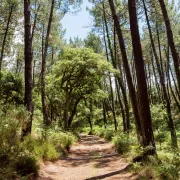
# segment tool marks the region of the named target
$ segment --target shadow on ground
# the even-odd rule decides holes
[[[91,178],[87,178],[84,180],[97,180],[107,178],[107,177],[111,177],[115,175],[129,171],[129,170],[131,166],[132,165],[127,165],[125,168],[115,171],[101,175],[92,177]],[[132,174],[131,176],[133,176]]]

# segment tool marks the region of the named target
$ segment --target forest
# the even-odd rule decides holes
[[[180,0],[89,0],[92,6],[86,8],[91,18],[91,29],[85,38],[81,38],[81,34],[69,39],[65,38],[66,31],[61,22],[67,13],[75,14],[81,11],[83,0],[0,0],[0,180],[86,180],[106,179],[110,180],[121,179],[144,179],[175,180],[180,178],[180,49]],[[77,24],[82,23],[77,19]]]

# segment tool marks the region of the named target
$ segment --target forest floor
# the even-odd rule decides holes
[[[69,153],[67,157],[59,159],[58,161],[52,162],[44,162],[40,168],[38,180],[97,180],[101,179],[110,180],[134,180],[138,179],[138,175],[130,173],[130,164],[127,163],[125,159],[120,156],[116,153],[112,143],[108,142],[103,139],[96,136],[81,134],[80,139],[76,144],[72,146]]]

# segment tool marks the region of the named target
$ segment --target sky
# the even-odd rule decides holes
[[[81,5],[81,9],[77,14],[67,13],[63,18],[61,21],[63,28],[66,29],[65,39],[69,40],[70,36],[72,38],[78,36],[83,39],[87,36],[88,32],[90,32],[91,28],[89,26],[92,24],[91,21],[92,18],[90,17],[89,13],[86,9],[86,7],[92,7],[92,4],[87,1],[89,0],[83,0],[83,4]]]
[[[91,20],[92,18],[89,13],[86,9],[86,7],[92,8],[92,4],[87,1],[89,0],[83,0],[83,4],[81,5],[81,9],[77,14],[67,13],[63,18],[61,22],[64,29],[66,29],[65,38],[65,39],[69,40],[71,36],[71,38],[73,38],[77,36],[78,36],[82,39],[84,39],[87,35],[89,31],[90,33],[91,28],[92,27],[90,27],[92,23]],[[174,0],[175,4],[177,5],[179,1],[180,0]],[[141,26],[140,28],[142,28]]]

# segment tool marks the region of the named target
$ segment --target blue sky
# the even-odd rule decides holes
[[[61,21],[63,28],[66,29],[65,39],[69,40],[70,37],[76,37],[77,35],[81,38],[83,39],[84,38],[87,36],[88,32],[90,32],[91,28],[89,27],[92,23],[91,22],[91,18],[88,11],[87,12],[86,7],[92,7],[92,4],[87,1],[89,0],[83,0],[83,4],[81,5],[81,9],[77,14],[67,13]]]
[[[81,9],[77,14],[67,13],[64,17],[61,22],[64,29],[66,29],[65,39],[69,40],[70,36],[72,38],[78,36],[83,39],[87,36],[88,32],[90,32],[92,23],[91,21],[91,17],[86,9],[86,7],[92,8],[92,4],[87,1],[89,0],[83,0],[83,4],[81,5]],[[179,0],[174,0],[175,4],[177,5]],[[140,29],[142,28],[140,24]]]

